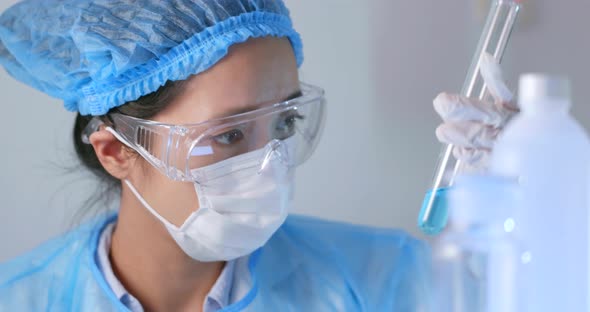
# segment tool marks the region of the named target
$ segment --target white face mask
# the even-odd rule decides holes
[[[203,262],[232,260],[249,254],[266,243],[278,228],[284,223],[292,202],[294,173],[292,169],[285,165],[284,154],[277,150],[269,151],[268,147],[228,159],[193,171],[208,180],[206,184],[195,183],[195,188],[199,201],[199,209],[192,213],[180,228],[170,223],[148,204],[129,181],[124,180],[138,200],[156,217],[163,223],[173,238],[184,252],[194,259]],[[261,170],[260,161],[265,156],[265,161]],[[284,146],[288,143],[280,143]]]

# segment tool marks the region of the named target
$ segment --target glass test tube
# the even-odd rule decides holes
[[[484,54],[489,53],[500,63],[520,8],[521,0],[493,0],[491,7],[474,56],[466,77],[461,93],[463,96],[483,99],[487,96],[485,83],[479,73],[480,61]],[[446,191],[453,184],[453,180],[456,174],[461,171],[461,164],[452,156],[453,146],[449,144],[442,147],[437,167],[434,175],[432,188],[427,192],[423,202],[418,221],[418,225],[425,234],[436,235],[444,229],[447,219]]]

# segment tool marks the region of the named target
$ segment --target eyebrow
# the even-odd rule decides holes
[[[232,109],[227,110],[220,114],[218,118],[230,117],[231,116],[249,112],[260,108],[268,104],[267,102],[266,104],[262,104],[251,107],[246,108]],[[302,96],[303,94],[301,90],[297,90],[288,96],[277,102],[272,103],[281,103],[283,102],[292,100]]]

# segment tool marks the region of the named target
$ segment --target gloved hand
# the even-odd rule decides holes
[[[436,130],[436,136],[440,142],[454,145],[453,155],[462,163],[461,171],[473,173],[486,171],[490,155],[496,138],[508,120],[519,111],[517,106],[511,102],[513,95],[504,83],[499,65],[491,55],[485,55],[482,60],[480,71],[491,95],[495,102],[488,102],[470,98],[466,98],[456,94],[442,93],[437,96],[433,102],[435,110],[443,118],[443,123]]]

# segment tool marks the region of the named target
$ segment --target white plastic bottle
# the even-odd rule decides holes
[[[448,195],[450,219],[449,226],[436,242],[433,251],[433,302],[430,311],[435,312],[521,312],[516,291],[517,287],[521,253],[519,241],[511,234],[515,227],[513,213],[518,204],[520,190],[516,180],[491,176],[458,176]]]
[[[525,250],[522,255],[523,269],[523,283],[517,294],[528,311],[538,312],[551,311],[588,311],[588,220],[590,180],[590,141],[584,130],[570,115],[570,87],[567,79],[537,74],[526,74],[520,78],[519,101],[521,113],[510,122],[498,140],[493,152],[490,171],[498,175],[518,177],[523,190],[523,203],[515,214],[516,224],[515,233],[523,243]]]

